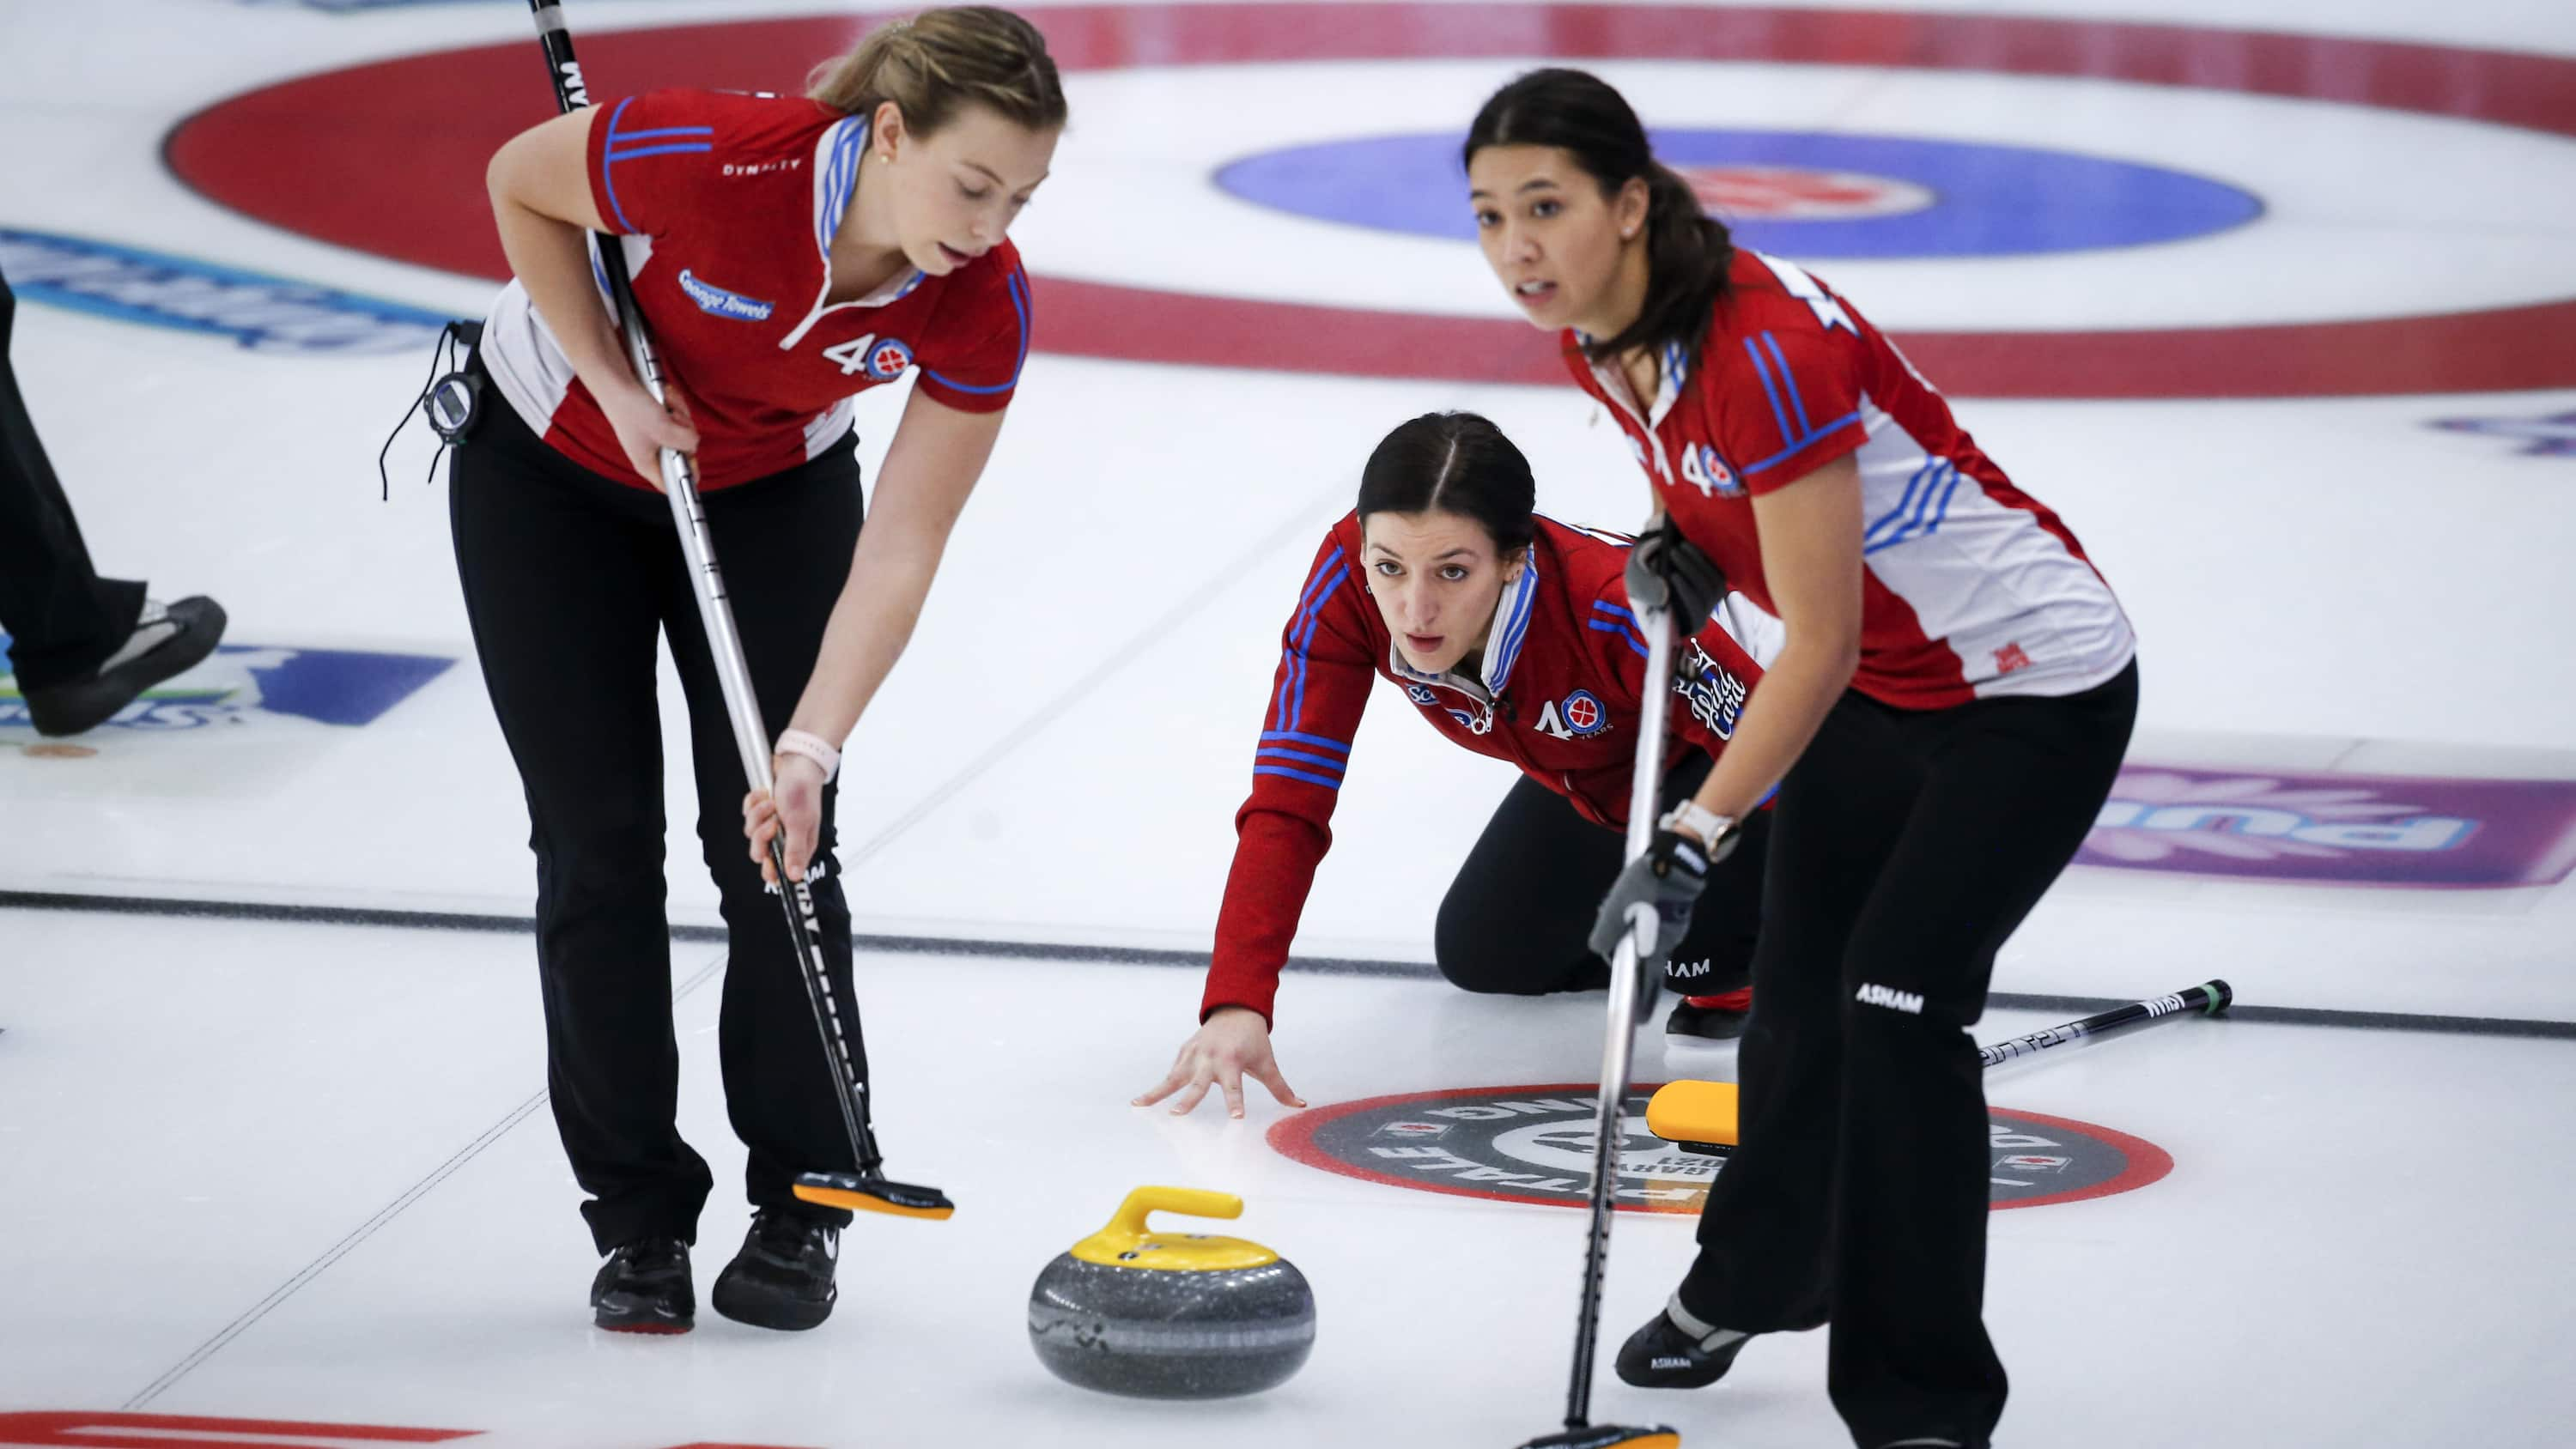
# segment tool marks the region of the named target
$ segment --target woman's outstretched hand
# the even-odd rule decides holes
[[[1249,1076],[1264,1085],[1282,1105],[1301,1108],[1307,1105],[1286,1083],[1273,1056],[1268,1025],[1262,1015],[1245,1007],[1220,1007],[1181,1048],[1170,1072],[1157,1086],[1133,1099],[1132,1105],[1152,1105],[1180,1093],[1169,1110],[1176,1115],[1190,1113],[1214,1086],[1222,1089],[1230,1117],[1240,1119],[1245,1115],[1242,1078]]]

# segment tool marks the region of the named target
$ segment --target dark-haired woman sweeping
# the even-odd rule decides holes
[[[1702,1219],[1699,1258],[1664,1312],[1629,1339],[1617,1366],[1631,1384],[1680,1387],[1714,1383],[1752,1334],[1832,1323],[1828,1389],[1862,1449],[1985,1445],[2003,1407],[2007,1378],[1982,1323],[1988,1136],[1978,1056],[1966,1030],[1981,1015],[1995,953],[2070,859],[2109,792],[2137,711],[2135,641],[2120,606],[2059,516],[2020,490],[1956,423],[1941,396],[1858,311],[1797,265],[1735,248],[1678,176],[1655,161],[1639,119],[1614,89],[1586,73],[1558,69],[1525,74],[1487,101],[1464,144],[1472,204],[1488,264],[1535,326],[1560,331],[1569,372],[1616,417],[1648,475],[1657,517],[1639,547],[1650,567],[1700,552],[1785,625],[1786,638],[1724,755],[1603,902],[1599,939],[1616,939],[1631,903],[1651,900],[1673,921],[1699,893],[1685,839],[1720,858],[1757,801],[1779,784],[1753,981],[1756,1006],[1742,1045],[1743,1146],[1718,1179]]]
[[[1666,708],[1678,743],[1664,780],[1667,800],[1687,794],[1721,752],[1760,669],[1725,622],[1709,622],[1681,643],[1671,699],[1642,701],[1645,650],[1625,578],[1629,544],[1535,515],[1533,474],[1521,452],[1490,421],[1473,414],[1428,414],[1397,427],[1365,466],[1356,509],[1332,527],[1298,593],[1255,754],[1251,795],[1236,816],[1239,840],[1222,903],[1199,1029],[1143,1104],[1181,1093],[1173,1111],[1189,1112],[1215,1085],[1242,1116],[1241,1077],[1251,1075],[1285,1104],[1297,1105],[1269,1045],[1273,1000],[1307,894],[1324,853],[1355,732],[1376,677],[1399,686],[1430,725],[1469,751],[1510,762],[1523,772],[1461,868],[1438,912],[1434,954],[1444,975],[1467,990],[1524,994],[1602,988],[1609,968],[1588,941],[1594,904],[1618,873],[1641,708]],[[1742,986],[1755,939],[1761,856],[1757,837],[1716,875],[1693,930],[1666,954],[1665,979],[1681,996],[1667,1029],[1681,1036],[1732,1036],[1741,1027]],[[1675,614],[1707,621],[1717,596],[1713,572],[1671,590]],[[1755,613],[1735,627],[1765,646],[1771,621]]]

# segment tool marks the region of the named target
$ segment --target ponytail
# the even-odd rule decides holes
[[[950,123],[964,107],[979,104],[1032,131],[1054,130],[1066,123],[1067,109],[1058,73],[1041,34],[1029,21],[1011,11],[990,6],[972,5],[930,10],[876,27],[853,52],[818,66],[809,78],[808,98],[851,115],[868,116],[882,103],[895,103],[911,133],[926,137]]]

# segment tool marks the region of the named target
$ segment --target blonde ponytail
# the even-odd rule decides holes
[[[922,137],[938,132],[968,106],[981,105],[1034,132],[1063,126],[1067,111],[1058,73],[1040,32],[1023,17],[999,7],[971,5],[930,10],[877,27],[849,54],[818,66],[809,78],[808,98],[849,114],[868,115],[884,102],[895,103],[909,132]]]

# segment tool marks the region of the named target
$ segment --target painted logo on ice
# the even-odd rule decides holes
[[[1513,1202],[1586,1207],[1598,1117],[1597,1092],[1589,1083],[1469,1088],[1404,1094],[1312,1108],[1275,1123],[1267,1137],[1275,1150],[1313,1167],[1390,1186]],[[2046,1205],[2103,1197],[2148,1186],[2171,1171],[2171,1157],[2151,1143],[2100,1126],[2031,1113],[1990,1110],[1990,1204],[1997,1209]],[[1626,1102],[1613,1203],[1628,1212],[1697,1213],[1726,1159],[1687,1152],[1648,1133],[1643,1116],[1655,1084],[1639,1084]]]
[[[0,229],[0,270],[21,298],[122,321],[232,337],[245,348],[266,352],[373,354],[419,351],[430,347],[450,318],[420,308],[202,261],[51,233]]]
[[[350,651],[226,645],[202,664],[144,694],[101,728],[149,732],[196,729],[219,724],[243,725],[261,717],[298,719],[349,728],[370,725],[452,666],[453,660],[439,657]],[[27,707],[12,675],[0,674],[0,729],[32,729]]]
[[[2285,881],[2460,888],[2490,888],[2555,884],[2576,870],[2576,780],[2398,778],[2330,773],[2168,768],[2133,764],[2120,775],[2075,863],[2089,865]]]

